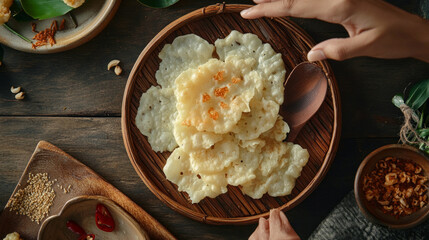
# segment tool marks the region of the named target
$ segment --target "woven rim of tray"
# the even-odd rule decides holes
[[[261,217],[267,217],[269,214],[269,210],[259,214],[229,218],[210,216],[202,212],[198,212],[180,204],[178,201],[172,198],[165,193],[154,184],[153,180],[148,177],[138,163],[137,154],[135,147],[135,139],[133,139],[131,132],[131,126],[134,120],[130,116],[130,107],[137,77],[143,68],[142,63],[146,63],[149,57],[169,35],[187,24],[215,15],[230,13],[237,13],[251,6],[242,4],[227,4],[223,3],[209,6],[196,10],[174,21],[167,26],[155,36],[142,52],[138,58],[130,74],[125,88],[122,107],[122,114],[121,123],[124,143],[128,156],[136,171],[146,185],[157,197],[171,208],[181,214],[198,221],[210,224],[246,224],[255,223]],[[339,143],[341,128],[341,123],[340,100],[338,87],[331,69],[327,61],[322,61],[317,63],[324,71],[328,77],[328,91],[327,98],[332,109],[333,115],[332,132],[329,132],[330,142],[323,158],[322,164],[315,175],[304,189],[292,199],[278,207],[283,210],[289,210],[304,200],[318,185],[326,174],[334,158]],[[286,18],[272,18],[270,19],[283,27],[279,31],[287,30],[299,38],[297,39],[292,39],[294,47],[298,49],[302,54],[306,54],[313,45],[314,47],[314,41],[301,28],[291,21]],[[295,61],[291,56],[286,56],[288,61],[295,65],[299,63]],[[163,182],[169,182],[165,178],[156,180]],[[174,189],[170,189],[166,191],[177,191],[176,185]],[[232,191],[229,185],[228,192]],[[246,201],[246,199],[240,199],[240,201]]]

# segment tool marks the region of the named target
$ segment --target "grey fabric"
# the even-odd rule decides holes
[[[397,230],[389,229],[385,227],[373,224],[366,219],[360,211],[355,200],[353,191],[351,191],[334,209],[321,223],[308,239],[315,240],[329,240],[333,239],[338,240],[352,240],[356,239],[381,240],[396,240],[394,239],[403,240],[420,240],[429,239],[429,220],[414,228],[405,230]]]

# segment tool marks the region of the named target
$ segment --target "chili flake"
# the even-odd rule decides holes
[[[209,97],[211,96],[206,93],[204,93],[202,97],[202,102],[206,102],[210,100],[211,97]]]
[[[232,77],[231,81],[233,84],[237,84],[241,82],[243,80],[241,78],[237,77]]]
[[[38,32],[36,30],[36,24],[32,22],[32,31],[36,33],[36,34],[33,38],[33,40],[36,40],[36,43],[32,44],[32,48],[35,49],[38,47],[43,46],[49,44],[52,46],[56,44],[55,35],[58,30],[58,26],[57,21],[54,20],[51,24],[50,28],[46,28],[45,30]],[[65,20],[64,19],[61,23],[60,29],[61,31],[64,27]]]
[[[222,81],[224,80],[223,75],[224,75],[224,71],[220,71],[213,76],[214,80],[218,81]]]
[[[222,88],[218,88],[214,90],[214,94],[215,96],[225,98],[227,93],[229,92],[229,91],[228,87],[224,87]]]
[[[188,126],[191,126],[190,120],[184,120],[182,123],[182,125],[190,127]]]
[[[228,108],[229,107],[228,104],[224,103],[225,102],[220,102],[220,107],[224,109]]]
[[[218,112],[213,109],[215,108],[210,108],[208,111],[209,116],[214,120],[217,120],[219,116],[219,113]]]
[[[38,33],[38,31],[36,29],[36,25],[37,27],[36,23],[31,23],[32,29],[32,30],[34,33]]]
[[[62,20],[59,27],[59,31],[64,30],[65,26],[65,19],[62,19]]]

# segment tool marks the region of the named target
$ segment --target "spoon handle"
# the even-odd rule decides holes
[[[305,124],[306,123],[295,126],[291,127],[291,129],[287,136],[286,141],[289,142],[294,142],[295,138],[296,139],[299,134],[301,130],[305,125]]]

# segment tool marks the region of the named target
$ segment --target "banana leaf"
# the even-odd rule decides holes
[[[165,8],[170,6],[178,2],[180,0],[138,0],[140,3],[146,6],[153,8]]]
[[[22,6],[25,12],[30,16],[35,19],[43,20],[64,15],[74,9],[63,2],[63,0],[21,0]]]
[[[429,96],[429,78],[425,80],[421,81],[416,84],[410,89],[408,98],[407,99],[406,104],[410,107],[415,110],[417,110],[428,100]]]

